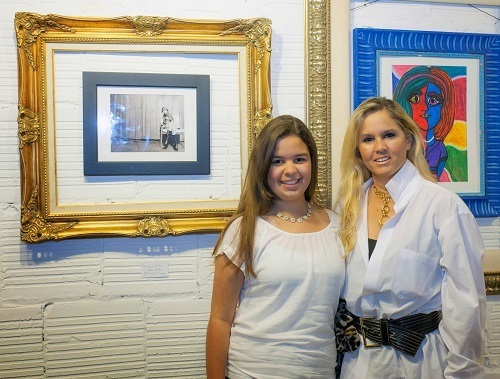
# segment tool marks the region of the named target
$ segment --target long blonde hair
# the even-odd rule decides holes
[[[376,112],[386,110],[392,119],[396,121],[407,137],[411,137],[411,146],[407,154],[407,158],[417,169],[422,177],[431,181],[436,181],[430,172],[428,165],[425,159],[425,153],[423,141],[418,126],[399,104],[393,100],[382,97],[374,97],[366,100],[356,108],[351,117],[345,135],[341,153],[339,189],[335,203],[335,209],[340,212],[341,222],[339,236],[343,244],[346,256],[352,251],[356,243],[357,237],[357,226],[360,216],[360,207],[363,194],[362,184],[373,175],[364,165],[358,149],[358,143],[360,130],[366,118]]]
[[[236,219],[241,217],[238,233],[239,239],[236,251],[236,262],[240,265],[245,262],[245,274],[256,277],[253,265],[253,259],[254,239],[257,217],[270,211],[276,196],[271,190],[268,184],[268,176],[278,139],[289,136],[297,136],[307,145],[311,159],[311,180],[305,192],[305,201],[311,201],[314,197],[317,181],[318,166],[317,161],[317,148],[312,134],[305,124],[298,118],[288,115],[282,115],[271,120],[260,132],[250,156],[247,173],[245,178],[239,203],[236,213],[230,219],[221,233],[214,249],[214,254],[216,254],[229,225]]]

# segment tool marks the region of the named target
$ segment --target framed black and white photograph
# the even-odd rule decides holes
[[[83,72],[83,103],[84,175],[206,175],[210,173],[210,77],[205,75],[158,74],[98,72]]]
[[[70,238],[106,236],[157,237],[195,233],[219,232],[236,209],[254,140],[260,130],[272,117],[272,100],[270,90],[271,20],[263,18],[228,20],[189,20],[150,16],[99,18],[87,18],[17,13],[16,25],[23,34],[25,25],[43,25],[44,31],[35,37],[35,43],[19,46],[19,124],[22,183],[22,207],[21,240],[33,243]]]

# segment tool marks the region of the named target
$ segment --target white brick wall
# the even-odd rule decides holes
[[[2,378],[12,377],[43,378],[44,371],[43,342],[43,325],[41,308],[34,306],[24,306],[11,309],[0,309],[0,374]]]
[[[56,0],[15,2],[0,0],[0,141],[0,290],[0,378],[184,378],[204,377],[204,337],[211,293],[212,271],[211,251],[216,235],[192,235],[159,239],[81,239],[30,245],[21,243],[19,233],[20,203],[19,158],[17,132],[17,83],[16,42],[13,27],[14,13],[20,11],[80,16],[156,15],[189,18],[229,19],[236,18],[267,17],[273,20],[272,90],[275,115],[288,113],[304,118],[303,0],[244,0],[184,1],[160,0],[136,1]],[[470,7],[394,1],[380,1],[351,12],[352,26],[498,33],[500,28],[498,21]],[[492,375],[500,374],[500,297],[489,297],[488,330],[485,351],[485,364]],[[486,246],[492,249],[500,247],[500,219],[479,219]],[[168,266],[168,277],[157,278],[145,277],[142,271],[151,265],[163,269]],[[500,11],[490,6],[481,8],[499,17]],[[351,1],[351,8],[366,5],[367,1]]]

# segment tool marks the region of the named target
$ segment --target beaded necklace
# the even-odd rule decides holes
[[[291,217],[284,215],[280,212],[277,213],[276,216],[284,220],[284,221],[288,221],[292,223],[298,222],[299,223],[306,221],[311,217],[312,213],[312,208],[310,203],[308,201],[307,206],[307,210],[306,214],[301,217],[297,218]]]

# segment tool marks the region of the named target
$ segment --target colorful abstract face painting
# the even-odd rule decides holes
[[[468,182],[467,165],[466,92],[466,67],[439,67],[396,65],[393,68],[393,97],[408,113],[412,117],[419,127],[426,145],[426,159],[432,172],[440,182]]]

